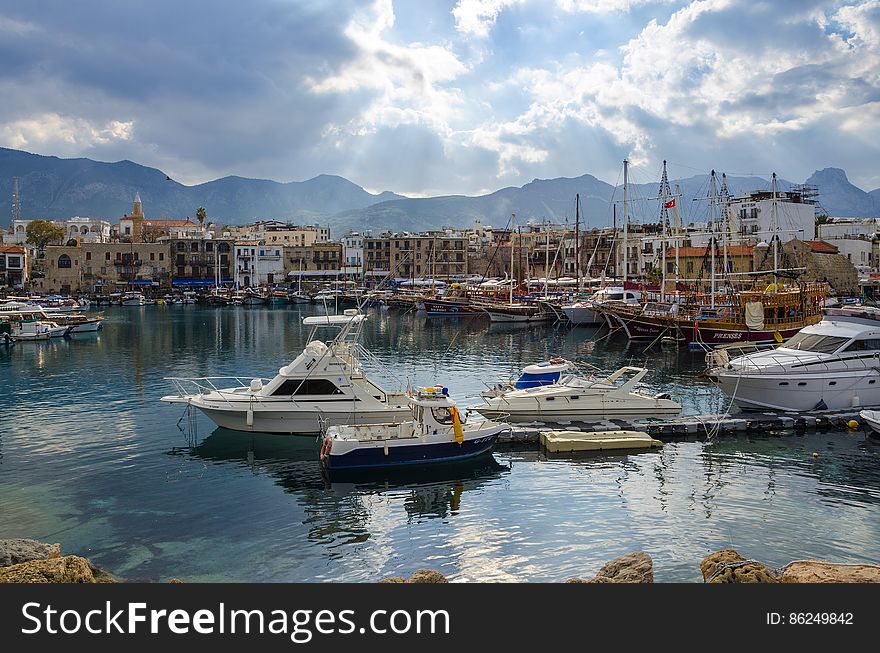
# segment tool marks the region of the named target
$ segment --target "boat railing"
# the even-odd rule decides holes
[[[164,377],[173,384],[179,397],[187,397],[196,394],[206,394],[216,393],[228,403],[227,394],[231,394],[228,387],[218,388],[216,382],[224,381],[224,386],[233,381],[237,385],[233,390],[240,388],[250,388],[253,380],[259,380],[262,387],[271,379],[257,379],[253,377],[212,376],[210,377]]]
[[[347,348],[353,354],[353,358],[357,363],[359,368],[362,367],[362,362],[365,361],[375,368],[377,368],[384,374],[394,379],[398,384],[400,388],[404,387],[403,381],[380,359],[358,342],[347,343]]]

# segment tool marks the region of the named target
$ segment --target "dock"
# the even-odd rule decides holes
[[[654,438],[664,441],[671,441],[679,439],[725,436],[747,433],[767,433],[780,434],[848,428],[848,421],[857,420],[861,429],[871,430],[859,417],[860,406],[842,411],[772,412],[753,412],[724,415],[719,414],[711,415],[681,416],[673,419],[614,419],[598,421],[584,421],[580,420],[548,422],[511,423],[512,432],[500,435],[498,444],[533,444],[540,447],[540,432],[551,430],[569,430],[596,431],[625,430],[644,431]]]

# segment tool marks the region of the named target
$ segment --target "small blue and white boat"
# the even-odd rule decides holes
[[[559,382],[563,373],[575,369],[574,364],[565,359],[556,357],[547,361],[527,366],[523,368],[519,377],[515,380],[498,383],[494,386],[480,393],[482,397],[489,398],[498,396],[506,392],[538,387],[553,384]]]
[[[322,445],[320,457],[322,465],[329,470],[387,467],[439,463],[457,462],[490,453],[500,434],[511,429],[508,424],[481,418],[475,419],[464,416],[448,395],[448,389],[441,386],[416,388],[409,399],[413,418],[406,421],[380,424],[332,426],[327,429]]]

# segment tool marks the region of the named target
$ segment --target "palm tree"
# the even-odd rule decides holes
[[[204,226],[204,223],[207,218],[206,208],[202,207],[199,207],[196,212],[196,216],[200,224],[200,226]]]

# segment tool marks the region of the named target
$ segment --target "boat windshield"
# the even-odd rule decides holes
[[[812,334],[798,333],[783,344],[783,348],[820,353],[835,353],[842,345],[850,340],[851,338],[835,336],[827,336]]]

